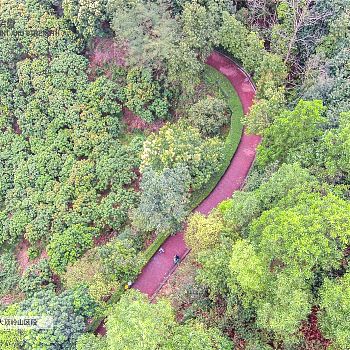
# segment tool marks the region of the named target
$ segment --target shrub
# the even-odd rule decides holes
[[[221,127],[227,124],[229,120],[229,110],[227,105],[224,100],[208,96],[207,98],[200,100],[192,106],[189,110],[187,119],[191,125],[199,129],[204,136],[214,136],[219,134]]]
[[[96,233],[96,229],[91,227],[87,227],[83,225],[78,224],[68,227],[62,234],[56,233],[54,234],[48,246],[48,253],[50,266],[55,272],[60,273],[64,272],[68,264],[74,262],[83,254],[85,250],[92,247],[93,243],[93,237]]]

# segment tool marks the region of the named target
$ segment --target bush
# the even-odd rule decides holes
[[[189,110],[187,119],[191,125],[199,129],[204,136],[214,136],[219,134],[221,128],[228,123],[229,119],[229,110],[227,105],[224,100],[208,96],[207,98],[200,100],[192,106]]]
[[[48,246],[49,265],[57,273],[61,273],[65,271],[66,267],[69,263],[73,263],[83,254],[85,250],[92,247],[93,243],[93,237],[97,232],[95,228],[85,226],[78,224],[68,227],[62,234],[56,233],[54,234]]]
[[[55,286],[53,282],[53,276],[48,263],[48,259],[43,259],[38,263],[27,268],[22,277],[20,281],[19,286],[22,292],[26,294],[27,297],[31,297],[36,293],[42,290],[54,290]]]
[[[124,90],[125,92],[126,106],[136,114],[147,122],[152,122],[157,119],[164,119],[168,116],[169,103],[168,99],[169,91],[161,91],[161,85],[152,77],[151,70],[146,68],[132,68],[127,75],[127,84]]]

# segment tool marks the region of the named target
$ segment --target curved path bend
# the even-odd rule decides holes
[[[241,140],[228,168],[223,176],[215,188],[205,200],[194,210],[204,214],[207,214],[221,202],[226,199],[231,197],[234,192],[242,187],[248,174],[256,155],[256,149],[261,139],[259,136],[246,134],[244,129]],[[163,245],[164,253],[156,253],[144,268],[132,287],[146,294],[152,299],[175,269],[173,262],[174,255],[177,254],[182,258],[188,254],[189,250],[184,241],[183,231],[178,233],[168,238]],[[242,104],[244,114],[247,114],[253,102],[255,94],[255,88],[249,77],[240,67],[227,57],[215,51],[207,58],[207,63],[228,78],[238,95]]]
[[[256,149],[261,139],[259,136],[246,134],[244,129],[241,140],[228,168],[223,176],[215,188],[205,200],[194,210],[204,214],[207,214],[221,202],[226,199],[231,197],[234,192],[242,187],[248,174],[256,155]],[[163,244],[164,253],[156,253],[144,268],[132,287],[146,294],[152,300],[176,268],[173,262],[173,258],[175,254],[179,255],[182,259],[188,254],[190,250],[185,244],[183,232],[179,232],[174,235],[169,237]],[[244,114],[247,114],[253,102],[255,94],[255,88],[249,77],[239,66],[226,56],[214,51],[208,58],[206,63],[216,69],[228,78],[238,95],[242,104]],[[103,322],[95,332],[102,335],[106,332]]]

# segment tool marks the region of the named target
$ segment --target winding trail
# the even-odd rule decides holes
[[[232,196],[233,192],[240,189],[243,185],[255,158],[256,148],[260,141],[260,137],[255,135],[248,135],[243,131],[239,145],[233,158],[227,170],[215,188],[210,194],[195,210],[206,215],[222,201]],[[179,232],[168,238],[163,245],[164,253],[156,253],[144,268],[134,284],[132,288],[137,289],[146,294],[152,299],[162,286],[174,269],[173,258],[176,253],[182,258],[190,251],[184,241],[183,232]],[[215,51],[208,58],[207,63],[227,77],[236,91],[241,101],[244,113],[248,113],[249,109],[252,105],[255,94],[255,89],[253,84],[247,74],[237,65],[231,60],[225,56]]]
[[[256,155],[256,149],[261,139],[259,136],[246,134],[244,129],[243,133],[237,149],[227,170],[215,188],[205,200],[194,210],[204,214],[207,214],[221,202],[226,199],[231,197],[234,192],[242,187],[248,174]],[[179,232],[174,235],[169,237],[163,244],[164,253],[156,253],[144,268],[132,287],[146,294],[152,300],[176,268],[173,262],[173,258],[175,254],[179,255],[182,259],[188,254],[190,250],[185,244],[183,232]],[[247,114],[253,102],[255,94],[255,88],[249,77],[239,66],[226,56],[215,51],[207,58],[207,63],[227,77],[236,91],[242,104],[244,114]],[[97,328],[97,333],[105,334],[105,330],[102,324]]]

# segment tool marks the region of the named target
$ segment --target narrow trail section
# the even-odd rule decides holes
[[[215,188],[205,200],[194,210],[204,214],[207,214],[221,202],[226,199],[231,197],[234,192],[242,187],[248,174],[256,155],[256,149],[261,139],[258,135],[247,135],[244,130],[238,147],[227,170]],[[176,269],[173,260],[174,255],[179,255],[182,259],[189,253],[189,249],[185,244],[183,232],[180,232],[168,238],[162,246],[164,252],[157,252],[144,268],[132,287],[148,295],[151,300],[154,297],[164,284],[173,271]],[[236,91],[241,101],[244,113],[247,114],[253,102],[255,94],[255,88],[249,77],[240,67],[227,57],[215,51],[207,58],[207,63],[227,77]]]

